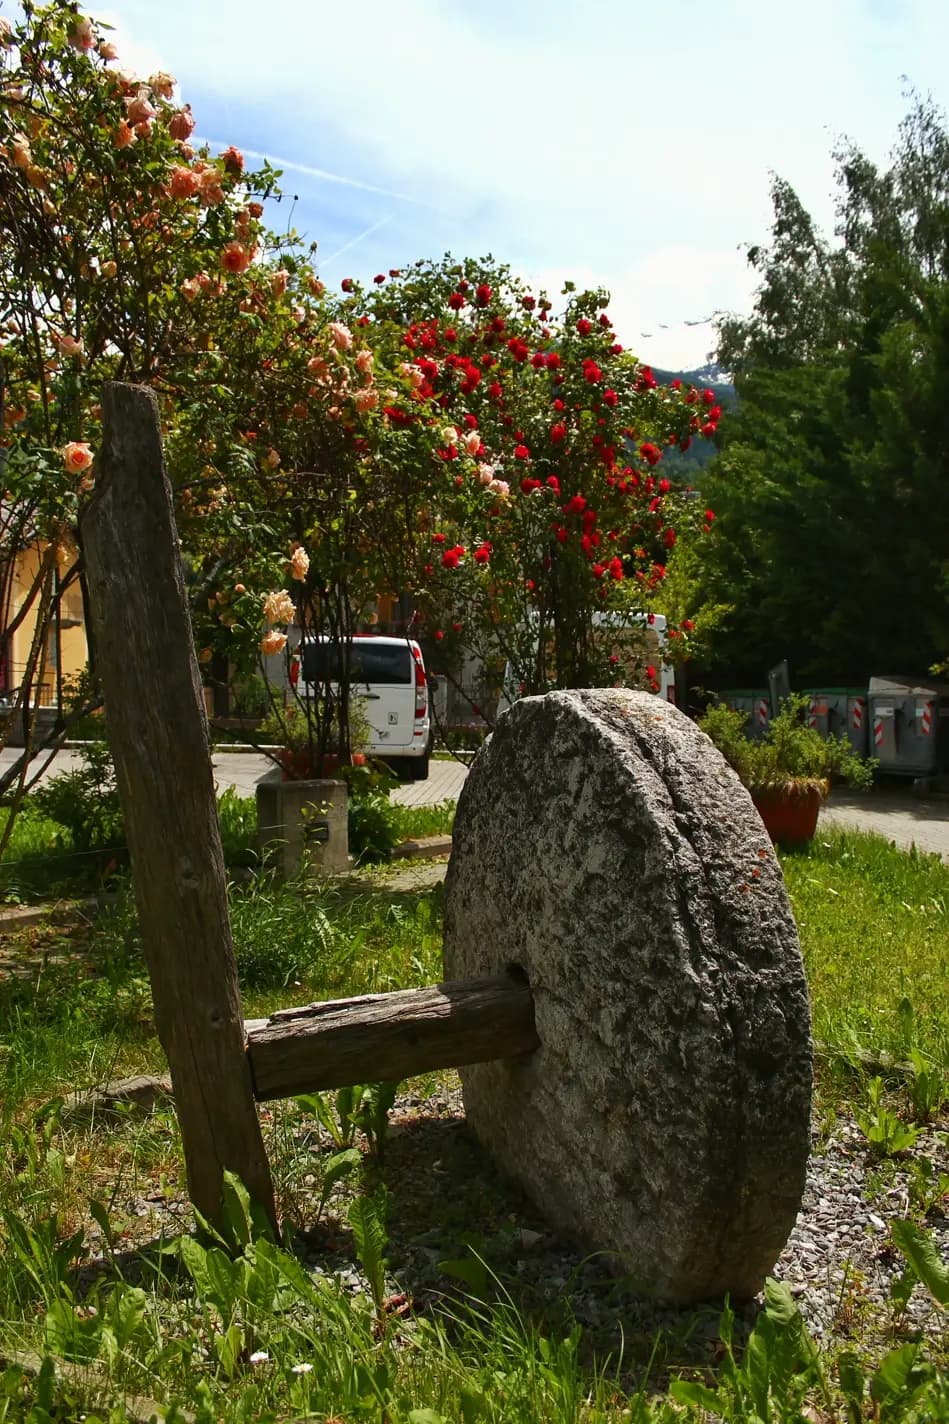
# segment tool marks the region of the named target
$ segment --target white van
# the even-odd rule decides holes
[[[422,652],[417,642],[406,638],[356,634],[348,643],[348,677],[351,697],[360,703],[371,730],[367,753],[382,759],[412,780],[428,779],[432,734],[428,685]],[[340,645],[325,635],[302,643],[298,693],[303,697],[316,697],[328,683],[339,682],[341,675]]]
[[[655,660],[658,682],[657,695],[675,705],[676,699],[675,668],[662,658],[667,639],[667,619],[665,615],[637,613],[626,615],[596,612],[592,616],[593,626],[599,628],[614,627],[619,635],[627,631],[642,638],[644,646],[644,651]],[[500,696],[496,716],[508,709],[521,694],[510,663],[506,663]]]

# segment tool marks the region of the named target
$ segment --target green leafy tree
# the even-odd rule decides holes
[[[735,676],[759,678],[765,666],[787,655],[796,674],[812,678],[861,681],[876,671],[923,671],[949,646],[949,566],[943,531],[949,526],[949,426],[942,394],[949,376],[949,148],[943,117],[928,102],[916,101],[903,124],[889,170],[881,172],[851,144],[837,149],[839,192],[836,242],[819,234],[791,188],[780,179],[773,184],[774,221],[770,246],[750,249],[749,259],[762,276],[754,311],[748,320],[729,319],[720,326],[720,362],[734,371],[740,406],[721,426],[721,451],[702,486],[718,516],[701,580],[703,597],[731,608],[715,640],[715,658]]]

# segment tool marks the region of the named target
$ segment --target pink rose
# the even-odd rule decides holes
[[[330,322],[327,328],[332,342],[337,349],[347,351],[351,348],[353,340],[351,331],[345,324],[338,322]]]

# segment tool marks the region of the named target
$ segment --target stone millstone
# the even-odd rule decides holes
[[[458,804],[446,885],[445,978],[491,975],[517,965],[530,977],[541,1048],[527,1057],[461,1069],[466,1113],[479,1139],[558,1225],[619,1256],[639,1290],[666,1302],[691,1303],[723,1295],[747,1298],[760,1290],[788,1238],[801,1202],[809,1144],[812,1054],[808,998],[798,939],[779,866],[751,798],[707,737],[676,709],[649,694],[613,690],[553,693],[516,702],[474,761]]]

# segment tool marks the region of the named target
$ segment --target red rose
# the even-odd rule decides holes
[[[563,506],[563,512],[567,514],[575,514],[582,513],[586,506],[587,502],[584,496],[577,494],[570,498],[565,506]]]
[[[594,361],[584,362],[584,376],[587,382],[591,384],[595,384],[599,382],[602,376],[601,370]]]
[[[536,304],[536,301],[534,297],[530,295],[525,295],[522,299],[521,303],[524,308],[529,311],[533,310]]]
[[[587,318],[580,318],[576,324],[576,329],[579,334],[584,337],[588,335],[592,329],[592,324]]]
[[[341,283],[341,291],[348,293],[353,290],[354,283],[352,278],[344,278]]]
[[[568,529],[564,526],[559,526],[556,530],[556,537],[559,543],[565,543],[568,538]]]
[[[611,389],[607,389],[602,396],[603,403],[611,407],[615,407],[618,402],[618,397],[615,391]]]
[[[562,422],[557,422],[550,428],[550,438],[553,443],[558,443],[564,439],[566,435],[566,425]]]
[[[486,565],[489,561],[492,550],[492,546],[489,542],[485,542],[476,549],[473,556],[476,563],[482,565]]]
[[[385,279],[385,274],[376,274],[373,280],[376,284],[380,285],[384,283]]]
[[[527,460],[530,456],[529,448],[523,444],[519,444],[515,447],[514,454],[515,458],[519,460]]]
[[[486,284],[480,284],[476,290],[476,298],[479,305],[484,306],[490,302],[492,295],[492,288]]]
[[[495,400],[500,399],[502,392],[502,388],[499,382],[495,381],[488,386],[488,393],[489,397]]]
[[[448,299],[448,306],[454,310],[459,310],[465,306],[465,297],[459,292],[453,292]]]
[[[640,446],[640,455],[650,466],[654,466],[658,462],[661,457],[661,453],[655,444],[647,442]]]
[[[546,360],[547,368],[554,369],[559,367],[561,363],[561,358],[559,353],[555,351],[547,353]]]

